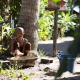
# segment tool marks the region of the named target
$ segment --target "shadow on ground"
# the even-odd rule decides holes
[[[55,80],[80,80],[80,76],[74,76],[74,77],[62,78],[61,78]]]
[[[76,75],[78,76],[67,77],[66,79],[66,77],[57,79],[55,80],[80,80],[80,76]],[[56,74],[56,72],[52,71],[47,73],[44,75],[51,76],[55,76]]]
[[[38,52],[40,50],[46,53],[43,54],[46,54],[48,56],[52,56],[53,54],[53,42],[47,43],[49,42],[43,43],[45,42],[42,43],[38,43]],[[71,43],[73,41],[63,41],[65,42],[57,43],[57,51],[61,51],[63,53],[67,53],[67,49]]]

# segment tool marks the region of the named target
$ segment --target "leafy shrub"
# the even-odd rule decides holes
[[[62,14],[58,16],[58,29],[59,29],[58,33],[59,31],[58,36],[61,37],[65,36],[64,33],[65,32],[69,31],[71,29],[75,29],[76,23],[73,21],[77,20],[77,15],[76,14],[70,15],[70,11],[66,12],[68,13],[61,12],[60,14]]]
[[[15,28],[11,28],[10,25],[10,23],[4,23],[2,17],[0,15],[0,21],[2,24],[0,27],[0,35],[1,33],[0,38],[0,53],[4,53],[5,51],[9,49],[10,45],[10,41],[12,37],[15,30]]]
[[[39,40],[48,40],[52,38],[52,34],[53,28],[52,30],[53,26],[53,17],[54,19],[53,14],[55,14],[51,11],[49,11],[45,10],[45,6],[47,6],[47,0],[41,0],[40,3],[40,9],[39,16],[38,27],[39,25],[38,30]]]

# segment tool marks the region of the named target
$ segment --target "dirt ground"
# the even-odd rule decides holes
[[[57,57],[55,57],[54,59],[53,57],[53,62],[51,63],[43,64],[39,63],[41,64],[36,64],[34,67],[24,68],[23,71],[24,72],[28,75],[30,76],[30,80],[54,80],[55,76],[56,73],[59,67],[59,61]],[[79,67],[80,69],[80,64],[77,64],[77,62],[80,62],[80,58],[77,58],[75,61],[73,72],[74,73],[70,73],[69,71],[64,72],[57,80],[80,80],[80,71]],[[51,59],[52,59],[52,58],[51,57]]]
[[[48,63],[44,64],[45,63],[40,63],[40,58],[37,60],[34,66],[35,67],[24,67],[20,70],[26,75],[31,77],[30,78],[29,80],[56,80],[54,78],[56,73],[58,69],[60,64],[58,58],[56,57],[54,58],[51,57],[47,58],[53,60],[53,62],[52,63]],[[71,73],[68,71],[64,72],[59,78],[56,79],[59,80],[80,80],[80,58],[76,58],[74,65],[74,68],[73,73]],[[13,80],[11,79],[10,79],[4,75],[1,75],[0,73],[0,80]],[[22,77],[18,76],[14,79],[17,80],[23,80]],[[26,78],[25,80],[27,80]],[[17,73],[17,70],[16,71]]]
[[[47,54],[48,52],[48,57],[54,61],[51,63],[50,62],[45,64],[41,63],[40,62],[41,58],[38,59],[35,64],[34,67],[24,67],[20,70],[25,73],[25,74],[30,76],[30,80],[54,80],[55,75],[59,67],[60,63],[59,64],[59,59],[56,57],[52,58],[54,57],[50,57],[52,56],[52,49],[53,41],[45,41],[47,42],[42,41],[44,42],[39,42],[38,50],[41,49],[39,50],[44,50]],[[71,73],[68,71],[64,72],[57,80],[80,80],[80,58],[76,58],[74,65],[74,68],[73,73]],[[71,42],[72,42],[73,38],[62,38],[64,39],[59,39],[57,42],[57,50],[61,50],[63,54],[65,51],[65,53],[68,51],[66,51]],[[5,79],[5,76],[0,74],[0,80],[11,80],[13,79],[9,79],[6,77]],[[14,80],[23,80],[21,78],[17,78]]]

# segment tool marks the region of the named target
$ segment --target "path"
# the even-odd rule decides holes
[[[67,49],[69,45],[70,45],[73,40],[73,38],[71,37],[67,37],[65,38],[61,38],[60,40],[60,37],[57,41],[57,49],[59,52],[59,50],[63,52],[61,53],[67,53]],[[41,50],[45,52],[48,56],[52,56],[53,48],[53,40],[48,40],[50,41],[40,41],[38,44],[38,50]]]

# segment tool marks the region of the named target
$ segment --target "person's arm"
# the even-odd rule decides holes
[[[27,41],[29,40],[25,39],[25,49],[27,54],[30,52],[31,48],[31,43]]]
[[[26,51],[28,54],[31,49],[31,44],[32,43],[28,42],[26,44]]]

